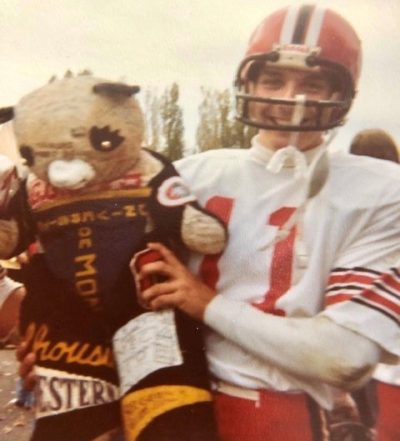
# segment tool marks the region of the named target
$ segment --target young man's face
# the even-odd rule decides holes
[[[331,78],[327,73],[266,66],[261,71],[254,82],[250,86],[250,94],[266,98],[293,99],[298,95],[303,95],[310,100],[327,100],[333,95],[333,86]],[[250,106],[250,117],[270,125],[279,124],[280,126],[293,124],[293,114],[295,106],[252,102]],[[288,145],[292,132],[288,131],[270,130],[260,129],[259,138],[262,143],[275,150]],[[316,131],[299,132],[297,147],[302,150],[306,150],[315,147],[321,142],[322,132]],[[316,112],[315,107],[305,107],[304,114],[300,125],[307,126],[313,126]]]

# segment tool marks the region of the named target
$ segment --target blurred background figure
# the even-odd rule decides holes
[[[9,344],[14,345],[18,342],[18,329],[20,305],[25,295],[25,289],[22,283],[16,281],[7,276],[7,270],[2,266],[0,266],[0,346],[5,346]]]
[[[35,245],[34,243],[30,249],[14,258],[7,260],[0,260],[0,349],[15,349],[16,345],[20,342],[19,319],[21,304],[26,293],[23,283],[23,267],[27,264],[29,259],[28,254],[34,250]],[[25,408],[31,408],[34,403],[34,394],[32,390],[25,388],[23,381],[19,378],[16,383],[15,398],[14,402],[17,406]]]
[[[371,415],[375,415],[376,423],[377,441],[396,441],[400,440],[400,365],[388,365],[380,364],[374,374],[374,379],[373,383],[362,390],[354,393],[353,396],[359,407],[360,411],[369,414],[369,421],[372,421]],[[398,147],[392,137],[386,131],[379,129],[368,129],[360,132],[354,137],[350,147],[350,153],[358,155],[368,156],[379,159],[388,160],[396,163],[400,163]],[[400,282],[400,269],[399,271],[399,284]]]
[[[369,156],[374,158],[388,160],[394,162],[399,163],[399,152],[396,144],[392,137],[386,132],[380,129],[367,129],[359,132],[353,139],[350,146],[350,153],[357,155]]]
[[[0,266],[7,270],[7,276],[13,280],[22,284],[24,284],[24,272],[23,268],[28,262],[28,253],[24,252],[17,256],[7,260],[0,259]]]
[[[11,122],[9,122],[0,125],[0,153],[5,155],[8,157],[19,166],[23,163],[23,160],[19,154],[19,149],[18,149],[13,127]]]

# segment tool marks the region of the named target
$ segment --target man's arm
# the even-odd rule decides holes
[[[319,316],[303,318],[279,317],[265,313],[250,305],[225,299],[218,295],[207,307],[205,311],[204,321],[215,330],[238,345],[262,359],[297,377],[305,379],[324,382],[343,389],[351,389],[361,387],[369,378],[372,371],[383,355],[379,346],[367,338],[347,329],[324,317]]]
[[[162,274],[168,277],[168,281],[154,285],[141,294],[141,300],[147,307],[157,310],[175,306],[192,317],[203,322],[225,337],[266,362],[277,366],[283,370],[300,378],[317,380],[342,388],[350,389],[358,387],[367,381],[374,367],[383,358],[384,353],[379,345],[361,335],[347,329],[324,317],[300,318],[279,317],[264,313],[245,303],[229,300],[219,296],[188,271],[169,250],[159,244],[149,244],[150,248],[157,249],[165,260],[149,264],[143,267],[139,277],[145,277],[152,274]]]

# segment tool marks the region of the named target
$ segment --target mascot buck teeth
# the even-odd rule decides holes
[[[176,311],[149,312],[138,304],[136,294],[137,286],[128,267],[132,256],[137,254],[137,259],[153,259],[145,250],[147,241],[162,241],[182,255],[189,251],[216,255],[223,250],[226,239],[226,229],[217,218],[201,209],[169,161],[160,155],[142,148],[143,116],[135,97],[140,87],[109,82],[84,75],[54,81],[22,98],[16,106],[0,109],[1,123],[12,119],[19,149],[29,169],[26,178],[17,177],[14,165],[3,156],[0,162],[1,185],[0,258],[13,257],[36,242],[38,250],[25,270],[27,293],[21,312],[21,330],[37,360],[36,422],[31,440],[88,441],[101,436],[120,424],[121,415],[127,440],[154,441],[188,440],[207,441],[216,440],[215,428],[200,326]]]

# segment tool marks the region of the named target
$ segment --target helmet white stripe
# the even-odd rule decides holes
[[[305,41],[305,45],[308,47],[316,47],[319,37],[323,21],[325,15],[326,9],[321,7],[316,7],[314,10],[310,20]]]
[[[296,25],[298,14],[301,6],[297,5],[298,6],[291,6],[288,10],[282,28],[280,38],[280,44],[290,44],[292,41],[294,32]]]

